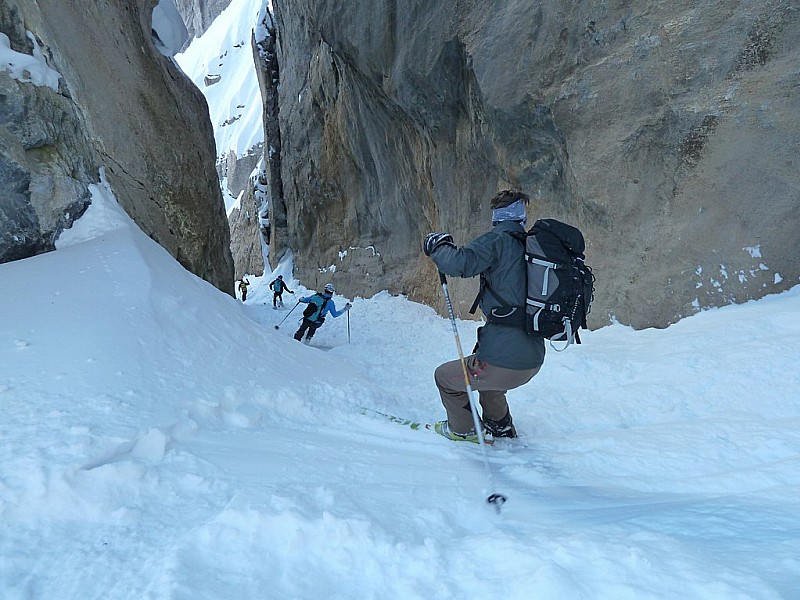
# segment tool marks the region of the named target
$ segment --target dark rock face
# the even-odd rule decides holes
[[[311,286],[335,277],[338,289],[349,295],[368,295],[383,289],[437,305],[440,293],[432,266],[421,253],[421,239],[427,231],[448,230],[461,245],[490,227],[488,200],[496,190],[512,186],[524,189],[534,198],[529,217],[559,217],[582,228],[588,239],[587,260],[599,279],[591,324],[598,327],[614,318],[637,327],[663,326],[704,307],[741,301],[791,287],[799,280],[800,174],[791,158],[800,142],[800,95],[793,92],[800,83],[800,9],[786,0],[767,0],[756,6],[689,0],[606,3],[508,0],[487,3],[470,0],[403,5],[386,1],[321,2],[274,0],[279,70],[278,109],[266,104],[266,121],[279,123],[281,168],[270,176],[282,189],[271,197],[272,258],[295,248],[297,275]],[[470,281],[451,286],[458,312],[464,316],[478,283]]]
[[[253,36],[251,43],[262,100],[264,106],[263,121],[265,142],[264,147],[264,159],[267,188],[264,192],[268,209],[268,217],[270,226],[266,240],[270,248],[270,258],[274,266],[290,246],[286,240],[288,232],[287,211],[283,190],[281,133],[279,114],[279,96],[280,70],[276,51],[277,33],[271,13],[265,11],[264,22],[259,24],[261,30],[266,33],[262,36]],[[278,248],[275,253],[271,248]]]
[[[229,245],[229,232],[214,164],[214,140],[204,98],[191,82],[183,76],[171,60],[158,53],[151,40],[152,1],[103,0],[84,6],[58,0],[7,0],[0,12],[3,33],[22,45],[26,27],[41,41],[50,66],[62,76],[59,94],[45,88],[19,83],[0,73],[0,136],[4,139],[0,160],[0,184],[16,197],[12,228],[18,224],[33,231],[35,220],[24,204],[30,202],[41,232],[20,255],[51,249],[53,236],[84,208],[88,199],[87,188],[102,166],[122,207],[146,233],[163,246],[189,270],[233,295],[233,265]]]
[[[41,234],[38,216],[33,209],[27,193],[30,185],[30,177],[28,173],[3,157],[0,161],[0,185],[7,192],[0,209],[0,262],[7,262],[35,255],[46,251],[50,249]]]
[[[98,171],[91,151],[82,134],[80,119],[65,87],[61,84],[56,90],[47,85],[39,85],[23,75],[21,82],[4,70],[0,74],[0,192],[0,262],[21,259],[54,249],[54,242],[61,231],[82,215],[89,203],[88,184],[96,179]],[[8,38],[13,51],[26,56],[32,54],[34,41],[29,38],[23,26],[20,11],[9,3],[0,10],[0,29]]]

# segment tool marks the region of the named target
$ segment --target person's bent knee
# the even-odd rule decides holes
[[[438,366],[434,372],[434,379],[436,384],[439,389],[453,393],[463,392],[465,389],[463,370],[459,361],[449,361]]]
[[[434,379],[436,384],[439,388],[443,387],[443,383],[446,378],[447,367],[448,363],[443,363],[436,368],[434,372]]]

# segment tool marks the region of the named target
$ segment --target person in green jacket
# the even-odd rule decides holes
[[[246,302],[248,287],[250,284],[249,280],[243,277],[239,284],[239,288],[241,295],[242,302]]]
[[[492,437],[517,437],[506,396],[507,391],[523,385],[539,372],[545,357],[544,338],[528,335],[523,326],[501,324],[492,320],[492,310],[511,306],[524,308],[526,303],[527,277],[523,242],[512,235],[526,232],[528,195],[518,190],[503,190],[491,199],[493,229],[458,249],[450,234],[437,232],[426,235],[424,249],[442,274],[469,279],[480,274],[482,294],[479,298],[479,305],[488,322],[478,330],[478,342],[473,353],[465,358],[472,389],[478,392],[483,426]],[[435,371],[434,379],[448,418],[435,424],[435,431],[452,440],[478,442],[470,407],[463,370],[459,359],[441,364]]]

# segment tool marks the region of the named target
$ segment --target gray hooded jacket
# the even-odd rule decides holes
[[[477,238],[468,245],[458,248],[442,244],[431,253],[431,257],[440,271],[446,275],[468,278],[481,274],[486,278],[487,287],[480,304],[481,311],[486,315],[503,304],[499,297],[514,306],[524,307],[526,303],[526,269],[523,243],[507,232],[524,232],[524,228],[517,221],[501,221],[490,231]],[[529,335],[520,327],[488,323],[478,330],[478,341],[477,358],[493,365],[511,369],[531,369],[541,366],[544,361],[545,351],[544,339]]]

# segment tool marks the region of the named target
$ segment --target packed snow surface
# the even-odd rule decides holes
[[[0,408],[0,599],[43,599],[465,599],[788,599],[800,597],[800,349],[800,287],[748,304],[704,312],[663,330],[634,331],[619,324],[584,334],[584,344],[549,354],[540,375],[508,395],[520,438],[486,449],[494,485],[485,470],[480,448],[392,422],[380,413],[429,423],[444,416],[431,376],[435,366],[458,355],[449,322],[429,308],[383,292],[370,299],[354,298],[351,314],[327,321],[309,347],[291,339],[300,313],[295,298],[310,291],[293,278],[289,263],[253,283],[245,305],[186,272],[121,213],[108,187],[94,186],[92,206],[51,253],[0,265]],[[284,308],[273,310],[267,283],[280,272],[291,286]],[[459,320],[460,336],[469,351],[478,324]],[[496,491],[509,497],[499,514],[484,500]]]

